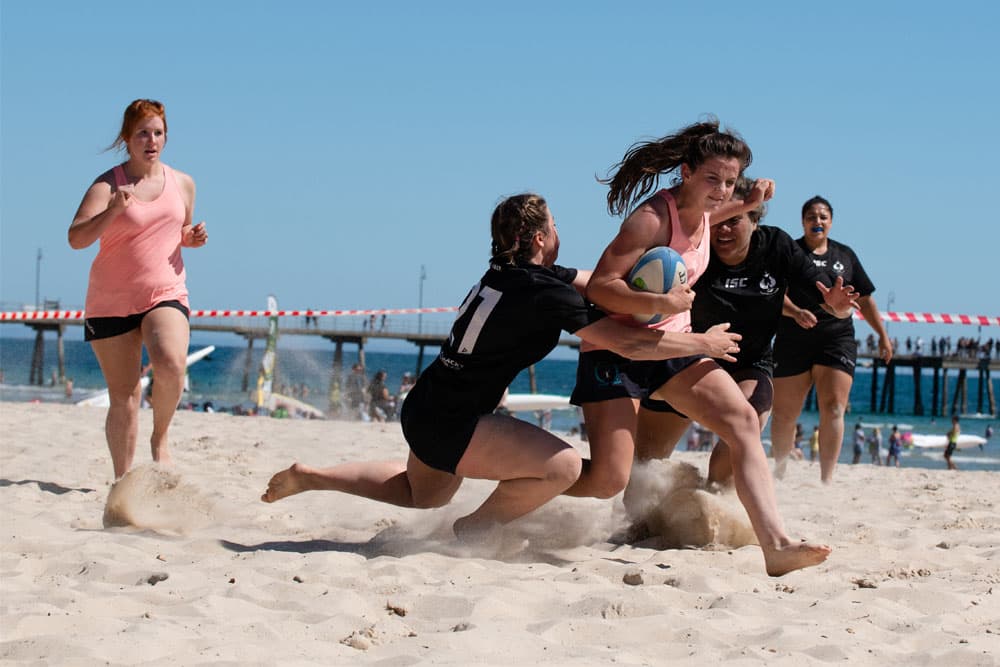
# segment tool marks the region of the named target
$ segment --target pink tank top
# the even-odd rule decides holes
[[[685,264],[689,285],[693,287],[707,267],[710,255],[710,213],[704,212],[700,227],[701,237],[699,246],[694,246],[690,237],[682,231],[674,197],[668,190],[662,189],[655,194],[666,201],[669,207],[671,224],[671,239],[669,246],[681,255]],[[688,332],[691,328],[690,310],[668,317],[649,327],[658,330],[676,332]]]
[[[668,245],[681,255],[685,263],[689,283],[692,287],[708,266],[710,251],[709,212],[704,213],[700,228],[701,238],[698,246],[693,245],[690,237],[681,229],[678,211],[674,197],[668,190],[662,189],[654,195],[662,198],[668,206],[671,228],[671,239]],[[653,329],[674,332],[689,332],[691,328],[690,310],[668,317],[655,324],[646,326]],[[626,325],[637,327],[644,326],[637,323],[631,315],[611,314],[610,317]],[[581,351],[586,352],[601,349],[583,341],[581,345]]]
[[[101,236],[99,251],[91,267],[85,308],[87,317],[122,317],[143,312],[164,301],[176,300],[189,307],[181,249],[182,228],[186,218],[186,207],[173,171],[163,163],[164,187],[158,198],[147,202],[134,198],[126,210],[109,224]],[[116,185],[120,187],[128,183],[123,169],[120,164],[113,169]]]

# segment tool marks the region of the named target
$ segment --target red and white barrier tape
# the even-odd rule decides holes
[[[306,316],[321,317],[414,314],[456,312],[458,307],[437,307],[431,308],[373,309],[325,310],[193,310],[190,317],[206,318],[255,317],[302,317]],[[890,322],[907,323],[1000,326],[1000,316],[898,312],[882,312],[882,320]],[[12,311],[0,312],[0,321],[82,320],[86,316],[82,310],[71,311]],[[857,311],[854,316],[857,319],[865,319]]]
[[[947,314],[900,312],[887,312],[882,314],[883,321],[903,323],[936,324],[971,325],[991,326],[990,325],[1000,326],[1000,317],[979,315],[973,316],[961,314]],[[857,310],[853,316],[857,319],[864,319]]]
[[[455,312],[458,307],[434,307],[428,308],[381,309],[319,310],[192,310],[190,314],[191,318],[200,317],[216,317],[220,318],[237,317],[302,317],[307,316],[318,317],[376,315],[416,314]],[[12,311],[0,312],[0,321],[81,320],[85,318],[84,310],[73,310],[71,311]]]

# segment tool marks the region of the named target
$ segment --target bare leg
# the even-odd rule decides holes
[[[496,489],[475,511],[455,522],[454,530],[460,538],[509,522],[531,512],[572,486],[581,474],[582,462],[578,452],[568,444],[550,433],[521,420],[510,417],[490,414],[481,417],[469,446],[457,467],[456,472],[463,477],[500,480]]]
[[[770,377],[763,371],[751,370],[737,371],[741,374],[734,377],[742,393],[757,413],[761,434],[767,424],[773,399],[773,393]],[[709,461],[707,480],[709,483],[728,484],[732,481],[733,473],[731,457],[728,444],[720,438],[713,448]]]
[[[606,401],[587,403],[582,405],[592,459],[583,461],[583,470],[577,481],[565,491],[566,495],[581,497],[612,498],[624,489],[628,482],[633,461],[636,423],[636,401],[628,397]]]
[[[483,415],[454,475],[428,467],[411,453],[407,462],[378,462],[348,463],[325,469],[318,469],[296,464],[272,477],[261,500],[271,502],[306,490],[334,490],[406,507],[422,508],[441,507],[449,502],[465,477],[499,480],[496,490],[471,514],[456,521],[455,530],[460,537],[511,521],[530,512],[565,490],[579,477],[581,466],[579,454],[570,446],[555,436],[524,421],[499,415]]]
[[[140,398],[140,379],[142,342],[138,329],[115,337],[95,340],[91,344],[107,384],[110,402],[105,424],[105,433],[112,460],[115,480],[121,478],[131,468],[134,458],[138,429],[138,413]]]
[[[297,463],[273,476],[260,500],[267,502],[273,502],[298,493],[312,490],[339,491],[403,507],[422,508],[440,507],[450,501],[462,482],[463,478],[428,467],[411,453],[408,461],[352,462],[328,468],[313,468]]]
[[[776,377],[773,381],[774,388],[773,417],[771,427],[772,453],[775,460],[775,475],[781,477],[789,455],[794,447],[795,427],[801,413],[806,396],[812,384],[812,374],[808,372],[794,376]]]
[[[853,379],[848,373],[826,366],[813,366],[813,375],[815,379],[817,401],[820,414],[820,452],[821,480],[825,483],[830,483],[841,451],[844,431],[844,415]]]
[[[654,398],[664,398],[682,412],[711,429],[729,444],[737,493],[747,512],[763,552],[767,573],[777,577],[794,570],[815,565],[825,560],[831,551],[828,546],[794,541],[787,535],[779,512],[769,469],[759,434],[759,418],[731,377],[711,360],[703,360],[676,375],[654,394]]]
[[[690,425],[690,420],[674,412],[659,412],[640,407],[638,413],[636,437],[636,452],[635,457],[637,461],[645,461],[653,459],[666,459],[673,453],[678,442]]]
[[[149,312],[142,320],[142,336],[154,372],[152,393],[153,429],[150,442],[153,461],[169,464],[173,461],[169,451],[167,435],[169,427],[182,395],[186,368],[186,358],[189,341],[189,323],[182,313],[173,307],[160,307]]]

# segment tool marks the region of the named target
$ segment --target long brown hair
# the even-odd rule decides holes
[[[548,219],[548,209],[545,199],[534,193],[524,193],[505,198],[496,206],[491,219],[492,251],[493,261],[500,264],[515,264],[517,260],[526,258],[531,252],[531,242],[535,233],[546,230]]]
[[[739,135],[729,129],[721,130],[718,119],[711,117],[706,121],[690,125],[671,135],[652,141],[635,143],[629,148],[622,160],[611,169],[612,175],[598,182],[610,185],[607,199],[609,212],[613,215],[623,215],[653,190],[658,184],[660,174],[672,172],[684,164],[694,170],[711,157],[736,158],[741,165],[740,173],[749,166],[752,160],[751,150]]]

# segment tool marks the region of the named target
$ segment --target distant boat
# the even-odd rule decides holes
[[[570,402],[570,396],[551,394],[511,393],[506,395],[500,406],[512,412],[517,412],[575,408]]]
[[[928,449],[944,449],[948,443],[947,435],[942,435],[922,434],[914,433],[912,436],[912,443],[915,448]],[[968,434],[962,434],[958,436],[957,445],[957,449],[967,449],[975,447],[982,447],[988,442],[985,438],[980,436]]]
[[[96,407],[110,407],[110,399],[108,390],[104,389],[90,395],[74,403],[79,406]],[[211,345],[200,349],[188,355],[186,359],[186,366],[190,366],[195,363],[203,359],[215,350],[215,346]],[[140,379],[141,390],[145,390],[150,381],[150,374],[145,374]]]

